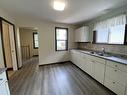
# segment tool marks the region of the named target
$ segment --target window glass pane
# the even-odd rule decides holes
[[[57,50],[66,50],[66,41],[57,41]]]
[[[65,29],[57,29],[57,40],[67,40],[67,30]]]
[[[108,43],[108,39],[109,31],[107,30],[110,30],[106,28],[104,29],[98,29],[97,31],[96,38],[96,42],[99,43]]]
[[[35,34],[34,36],[34,40],[38,40],[38,34]]]
[[[125,25],[118,25],[120,26],[111,27],[110,30],[109,43],[114,44],[123,44],[124,42],[125,29]]]
[[[38,41],[35,41],[35,47],[36,47],[40,46],[38,45]]]
[[[39,47],[38,38],[38,34],[36,33],[34,33],[34,48],[38,48]]]

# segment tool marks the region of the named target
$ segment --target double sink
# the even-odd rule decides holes
[[[94,51],[80,50],[79,49],[80,52],[91,55],[102,58],[112,61],[113,61],[127,65],[127,59],[115,56],[102,52]]]
[[[83,51],[81,52],[86,53],[98,56],[105,57],[113,57],[110,55],[105,53],[93,51]]]
[[[108,57],[113,57],[110,55],[105,53],[99,52],[90,51],[89,53],[94,54],[99,56]]]

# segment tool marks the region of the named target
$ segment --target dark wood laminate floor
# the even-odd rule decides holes
[[[28,62],[25,66],[14,74],[11,78],[9,82],[10,85],[11,95],[115,95],[90,77],[74,65],[70,63],[58,64],[44,66],[38,67],[38,60],[35,58],[28,61]]]

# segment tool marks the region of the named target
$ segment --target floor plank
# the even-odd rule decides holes
[[[13,75],[9,81],[10,88],[12,95],[115,95],[115,94],[108,90],[90,77],[85,73],[78,68],[76,66],[69,62],[63,64],[59,64],[49,65],[38,67],[38,59],[36,58],[34,58],[30,60],[29,59],[28,63],[23,66],[23,68],[13,74]]]

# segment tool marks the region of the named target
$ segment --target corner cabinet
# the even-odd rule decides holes
[[[90,42],[90,38],[89,27],[88,26],[85,26],[81,27],[75,30],[75,42]]]

